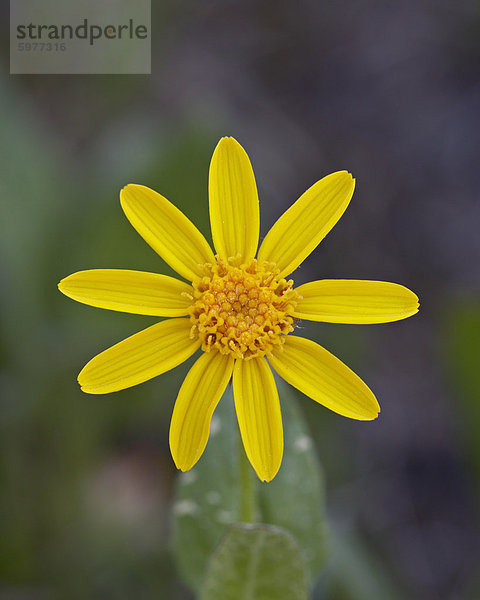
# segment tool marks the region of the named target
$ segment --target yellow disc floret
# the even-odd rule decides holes
[[[249,359],[271,353],[274,347],[284,343],[286,335],[293,330],[293,318],[289,315],[294,309],[300,297],[293,288],[293,280],[276,279],[280,271],[271,263],[259,264],[254,258],[246,264],[238,264],[240,260],[230,259],[227,263],[218,258],[215,265],[205,264],[204,268],[206,275],[193,283],[194,299],[190,312],[192,325],[191,336],[201,338],[203,351],[217,349],[223,354],[231,354],[238,358]]]

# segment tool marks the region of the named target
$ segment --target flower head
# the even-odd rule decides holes
[[[213,154],[209,176],[209,208],[215,255],[205,238],[187,217],[164,197],[143,185],[127,185],[121,192],[121,205],[128,219],[142,237],[185,281],[159,274],[122,270],[92,270],[78,272],[60,281],[59,288],[66,295],[84,304],[118,311],[169,318],[131,336],[93,358],[79,374],[78,380],[84,392],[95,394],[113,392],[139,384],[179,365],[201,347],[203,351],[186,376],[175,403],[170,430],[170,446],[176,466],[184,471],[193,467],[204,451],[208,439],[212,415],[229,381],[233,380],[236,413],[246,453],[260,480],[271,481],[279,469],[283,453],[283,433],[279,399],[271,367],[285,380],[316,401],[342,415],[363,421],[376,418],[380,409],[373,393],[348,367],[315,342],[292,334],[297,319],[341,323],[384,323],[409,317],[418,311],[418,297],[404,286],[387,282],[347,280],[319,280],[294,288],[292,279],[286,279],[315,248],[338,221],[353,196],[354,180],[346,170],[334,173],[316,182],[276,222],[259,247],[259,208],[255,177],[247,154],[234,138],[221,138]]]

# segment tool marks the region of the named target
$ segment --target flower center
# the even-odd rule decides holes
[[[280,271],[271,263],[258,264],[254,258],[247,264],[235,265],[235,259],[229,259],[228,263],[218,258],[215,265],[204,264],[206,276],[193,283],[194,299],[190,312],[192,325],[191,336],[198,336],[202,341],[202,349],[207,352],[215,348],[223,354],[231,354],[238,358],[249,359],[271,353],[274,347],[284,343],[286,335],[293,330],[293,318],[289,315],[294,309],[300,297],[293,288],[293,280],[276,279]]]

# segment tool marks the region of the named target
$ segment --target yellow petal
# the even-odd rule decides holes
[[[130,184],[121,190],[120,198],[122,207],[129,221],[137,231],[154,250],[180,275],[191,281],[196,278],[205,275],[199,265],[206,263],[214,264],[214,257],[212,250],[202,234],[181,211],[165,198],[153,190],[141,185]]]
[[[238,254],[245,260],[254,257],[257,249],[259,237],[259,204],[255,178],[249,158],[242,146],[233,138],[224,137],[219,142],[212,157],[209,175],[209,197],[210,217],[213,241],[216,251],[220,257],[225,260]]]
[[[318,181],[303,194],[276,222],[268,233],[260,247],[257,260],[274,262],[281,272],[279,277],[285,277],[297,268],[303,261],[316,247],[338,221],[346,209],[353,194],[355,181],[347,171],[341,171],[329,175]]]
[[[191,469],[203,453],[208,440],[212,415],[231,377],[234,360],[232,356],[226,356],[214,351],[203,354],[194,364],[188,373],[181,387],[175,404],[170,427],[170,448],[176,466],[183,471]]]
[[[283,449],[283,432],[281,412],[277,389],[272,373],[264,357],[257,359],[236,361],[233,374],[233,383],[236,412],[242,439],[248,458],[261,481],[272,481],[279,469],[282,461]]]
[[[78,377],[79,382],[83,391],[92,394],[101,394],[121,390],[141,383],[159,375],[177,366],[191,356],[199,347],[201,342],[197,339],[193,340],[189,338],[191,325],[189,319],[181,318],[164,320],[124,340],[96,356],[83,368]]]
[[[377,418],[380,408],[373,393],[359,377],[338,359],[321,346],[310,340],[294,336],[288,336],[283,347],[283,352],[275,351],[269,359],[270,363],[280,376],[303,393],[333,411],[350,418],[361,420],[371,420]]]
[[[295,311],[291,313],[293,317],[325,322],[359,324],[386,323],[406,318],[418,312],[418,297],[406,287],[398,284],[378,281],[356,280],[319,280],[302,285],[295,289],[303,298],[296,306]]]
[[[193,294],[191,286],[174,278],[159,274],[128,270],[104,269],[96,269],[77,272],[63,279],[58,286],[60,291],[69,297],[77,301],[92,306],[112,310],[137,314],[156,316],[173,317],[187,315],[193,298],[189,299],[188,294]]]

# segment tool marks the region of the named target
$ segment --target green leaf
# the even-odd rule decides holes
[[[179,569],[184,580],[194,589],[198,590],[203,580],[208,559],[220,541],[228,526],[240,522],[239,451],[239,436],[234,407],[232,389],[228,388],[213,417],[210,438],[204,455],[193,469],[179,477],[174,508],[174,551]],[[319,572],[325,561],[326,522],[324,511],[323,479],[321,469],[314,453],[313,443],[303,420],[295,404],[295,398],[290,387],[278,380],[284,427],[285,448],[283,463],[275,479],[269,483],[260,482],[251,468],[256,500],[256,521],[280,527],[288,531],[298,542],[309,582]]]
[[[268,484],[260,484],[258,498],[262,522],[276,525],[290,531],[299,543],[306,566],[309,579],[313,579],[324,565],[326,558],[326,547],[327,527],[324,509],[325,504],[323,478],[321,467],[314,450],[314,444],[302,415],[297,406],[293,391],[283,380],[277,379],[277,385],[282,403],[282,416],[284,424],[285,445],[283,463],[275,479]]]
[[[294,600],[307,600],[307,592],[301,555],[297,544],[291,535],[281,529],[263,525],[238,525],[230,528],[211,559],[199,600]]]
[[[174,539],[174,552],[178,566],[184,580],[194,589],[199,589],[205,572],[208,558],[220,541],[227,527],[239,520],[240,493],[237,477],[237,439],[232,390],[230,386],[225,393],[213,417],[209,441],[203,456],[193,469],[179,476],[175,501],[173,509],[174,513],[173,535]]]

